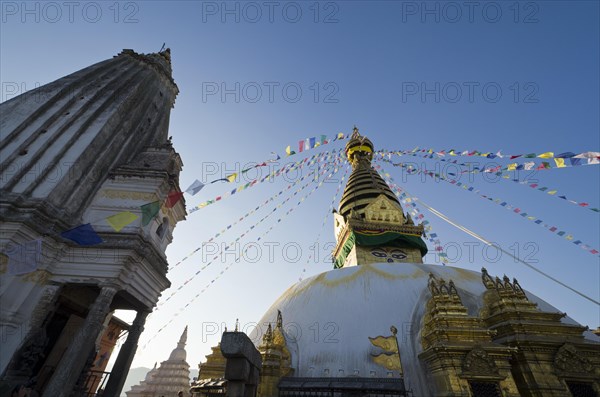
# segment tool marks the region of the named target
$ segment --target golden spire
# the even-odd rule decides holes
[[[407,262],[422,263],[422,258],[427,252],[427,245],[421,240],[424,230],[423,225],[416,225],[409,215],[405,215],[398,199],[376,169],[371,164],[374,152],[374,146],[370,139],[360,133],[355,125],[351,138],[344,149],[353,168],[340,201],[338,213],[334,214],[334,230],[337,241],[333,254],[335,268],[360,264],[383,262]]]
[[[374,150],[374,144],[365,136],[360,135],[358,128],[355,126],[350,140],[347,144],[345,148],[348,159],[353,167],[353,171],[349,178],[340,202],[339,213],[346,218],[348,218],[352,210],[356,211],[355,216],[364,217],[364,208],[381,194],[386,196],[400,207],[400,203],[385,181],[381,177],[377,171],[371,166],[371,162]]]

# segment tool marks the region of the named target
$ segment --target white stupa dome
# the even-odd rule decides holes
[[[417,356],[422,352],[421,333],[427,302],[431,295],[428,288],[429,273],[446,281],[453,280],[459,295],[470,316],[477,316],[483,304],[483,295],[486,291],[480,273],[455,267],[410,263],[377,263],[328,271],[302,281],[289,288],[267,311],[250,337],[256,344],[260,342],[268,324],[276,321],[277,311],[281,310],[287,346],[291,354],[291,365],[294,369],[293,377],[353,376],[382,378],[393,374],[371,360],[372,345],[367,337],[389,336],[392,324],[399,330],[397,335],[404,372],[405,385],[418,396],[433,395],[428,386],[425,368]],[[527,297],[543,311],[558,312],[554,307],[526,291]],[[598,337],[586,331],[586,338],[600,341]],[[566,316],[562,321],[571,324],[578,324]]]

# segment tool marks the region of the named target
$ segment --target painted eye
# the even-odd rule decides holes
[[[384,258],[382,257],[387,257],[387,253],[380,251],[373,251],[371,252],[373,256],[379,257]]]
[[[407,256],[404,252],[397,250],[393,251],[392,250],[391,256],[392,258],[402,260],[400,259],[405,259]]]

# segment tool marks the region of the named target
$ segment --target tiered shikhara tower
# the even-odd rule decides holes
[[[346,147],[346,153],[353,168],[334,219],[337,244],[334,253],[335,269],[304,280],[290,287],[269,309],[250,336],[257,344],[263,363],[258,394],[265,397],[278,396],[380,395],[393,396],[415,396],[529,397],[598,396],[600,392],[600,338],[547,303],[522,289],[517,280],[490,276],[485,268],[479,273],[455,267],[424,264],[422,258],[428,251],[422,239],[423,227],[414,223],[385,182],[371,165],[374,148],[372,142],[355,130]],[[200,365],[200,376],[223,377],[225,360],[216,347],[205,363]],[[206,396],[200,387],[193,396]]]

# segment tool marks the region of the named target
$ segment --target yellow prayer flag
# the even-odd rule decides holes
[[[291,147],[292,146],[288,145],[285,150],[286,154],[289,156],[291,153]]]
[[[238,174],[237,173],[233,173],[233,174],[226,176],[226,179],[230,182],[234,182],[237,177]]]
[[[388,355],[382,354],[377,356],[373,356],[373,360],[376,364],[380,365],[389,370],[401,371],[402,369],[399,357],[397,354]]]
[[[573,240],[574,237],[572,235],[568,235],[564,237],[566,238],[564,239],[570,240],[568,241]]]
[[[512,163],[507,166],[507,170],[510,171],[515,170],[517,166],[517,163]]]
[[[344,133],[340,132],[339,134],[338,132],[337,139],[343,139],[344,137]]]
[[[106,220],[116,232],[121,231],[124,227],[128,225],[137,219],[138,219],[138,216],[128,211],[124,211],[106,218]]]
[[[556,164],[557,168],[561,168],[566,167],[564,160],[564,158],[554,158],[554,160]]]
[[[398,353],[398,348],[397,343],[394,336],[384,337],[380,336],[373,338],[369,337],[371,344],[382,349],[387,353]]]
[[[543,153],[537,156],[539,158],[544,158],[544,159],[548,158],[552,158],[554,157],[554,153],[552,152],[545,152],[547,153]]]
[[[552,191],[548,191],[547,194],[552,195],[556,194],[557,192],[557,190],[550,190]]]

